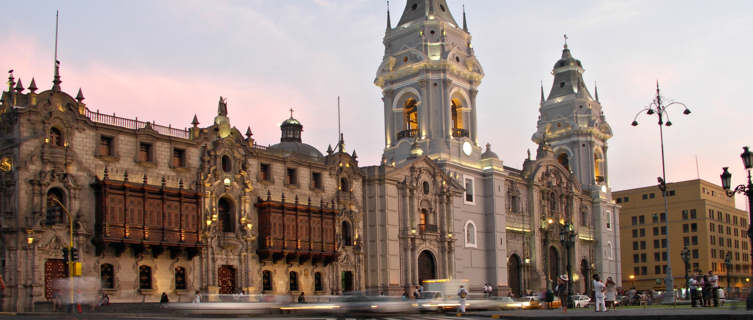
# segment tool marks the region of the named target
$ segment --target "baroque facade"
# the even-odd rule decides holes
[[[535,159],[529,154],[521,170],[505,166],[488,143],[484,151],[478,141],[476,96],[484,71],[474,53],[465,13],[461,24],[456,23],[444,0],[409,0],[397,25],[392,27],[389,12],[384,40],[385,52],[374,83],[382,89],[385,127],[385,148],[380,166],[364,167],[364,237],[367,287],[397,293],[426,279],[443,278],[467,279],[472,290],[479,290],[484,283],[493,284],[498,292],[512,291],[516,295],[550,286],[552,279],[565,272],[567,254],[559,239],[559,232],[566,222],[573,223],[578,236],[570,258],[577,291],[587,291],[593,272],[612,277],[620,284],[618,208],[611,200],[606,163],[607,141],[612,134],[597,96],[592,97],[582,80],[583,67],[566,46],[553,69],[554,80],[548,99],[541,93],[540,116],[532,139],[539,145]]]
[[[191,128],[185,130],[93,112],[87,108],[80,90],[75,98],[63,92],[57,64],[53,88],[38,93],[34,79],[28,89],[11,75],[8,90],[2,94],[2,186],[0,204],[2,232],[2,273],[6,286],[2,300],[4,310],[33,310],[35,303],[51,300],[55,293],[55,281],[69,274],[61,251],[72,243],[79,253],[83,277],[95,279],[114,302],[157,302],[163,291],[174,301],[190,301],[195,292],[227,294],[236,292],[290,294],[304,292],[309,295],[338,293],[363,289],[363,254],[358,237],[362,234],[361,199],[362,178],[355,152],[347,154],[342,138],[336,150],[329,149],[326,155],[301,141],[302,124],[292,116],[281,124],[282,136],[279,144],[266,147],[255,144],[249,127],[245,135],[230,125],[226,100],[219,98],[217,115],[211,125],[202,127],[194,115]]]

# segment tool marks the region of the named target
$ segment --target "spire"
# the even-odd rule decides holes
[[[249,125],[246,132],[247,139],[250,139],[253,134]]]
[[[192,121],[191,120],[191,124],[195,127],[197,127],[199,123],[198,118],[197,120],[197,115],[195,114]]]
[[[8,71],[9,75],[8,80],[8,92],[11,93],[13,92],[13,87],[14,89],[15,82],[13,74],[14,69],[12,69]]]
[[[35,80],[36,79],[32,78],[31,82],[28,89],[29,89],[31,93],[36,93],[34,92],[38,89],[35,83]]]
[[[15,87],[16,92],[20,94],[23,92],[24,88],[22,83],[21,78],[19,78],[17,83]]]
[[[58,59],[57,50],[58,52],[58,33],[59,15],[59,11],[57,11],[56,14],[55,42],[54,61],[54,77],[52,91],[57,92],[61,91],[60,85],[62,82],[60,79],[60,75],[59,70],[60,66],[60,62]]]
[[[76,100],[80,103],[85,99],[82,93],[82,91],[80,87],[76,96]]]
[[[601,102],[599,101],[598,88],[596,82],[595,83],[595,89],[594,87],[595,93],[595,98],[597,102]]]
[[[540,102],[542,105],[545,101],[543,86],[543,81],[541,81],[540,84]]]
[[[341,132],[340,135],[338,143],[338,152],[346,152],[345,149],[344,135]]]
[[[389,0],[387,2],[387,25],[386,30],[388,31],[392,29],[391,24],[390,7],[390,5]]]
[[[430,20],[448,22],[455,26],[458,26],[447,5],[447,0],[408,0],[402,15],[397,25],[398,26],[404,25],[404,24],[416,21],[425,21]]]
[[[463,29],[465,32],[469,32],[467,24],[466,13],[465,9],[465,5],[463,3],[462,9],[463,7],[463,13],[462,11],[463,19]]]

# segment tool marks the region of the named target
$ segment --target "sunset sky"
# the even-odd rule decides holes
[[[268,145],[280,141],[279,124],[288,117],[291,106],[304,126],[304,141],[323,151],[337,140],[337,96],[342,96],[342,125],[349,151],[357,149],[361,165],[378,164],[384,145],[381,91],[372,83],[382,58],[387,5],[381,0],[255,0],[221,1],[5,1],[0,3],[2,39],[0,43],[0,67],[14,70],[26,87],[33,76],[40,89],[51,87],[56,9],[60,11],[59,57],[62,62],[62,89],[73,95],[82,87],[89,109],[186,128],[196,113],[202,126],[209,125],[216,113],[219,96],[227,97],[230,122],[242,132],[250,125],[259,144]],[[753,145],[753,103],[747,95],[753,70],[753,1],[533,1],[465,0],[474,50],[486,73],[478,93],[479,141],[484,146],[488,141],[507,166],[520,168],[528,150],[537,148],[530,139],[536,128],[541,80],[548,94],[552,83],[551,69],[560,56],[565,32],[573,55],[582,61],[586,72],[583,76],[591,91],[597,82],[606,117],[614,132],[608,148],[609,182],[614,191],[654,184],[661,173],[657,119],[642,115],[638,128],[629,126],[638,110],[652,101],[657,79],[666,98],[685,102],[694,113],[684,117],[681,108],[669,111],[673,126],[665,129],[665,147],[669,182],[700,178],[718,184],[722,166],[730,166],[734,183],[743,183],[744,172],[739,155],[743,145]],[[392,25],[396,25],[406,0],[392,0]],[[461,0],[447,0],[456,19],[461,20]],[[738,207],[745,209],[743,197],[738,196]]]

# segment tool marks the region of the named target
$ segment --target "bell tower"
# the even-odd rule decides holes
[[[554,79],[549,95],[545,100],[543,86],[541,90],[540,114],[537,126],[537,130],[531,139],[538,144],[548,143],[552,148],[559,162],[572,171],[584,190],[601,189],[601,185],[608,185],[607,152],[607,140],[612,137],[612,130],[606,121],[598,95],[598,89],[595,88],[595,96],[591,95],[584,83],[582,75],[584,71],[581,61],[574,58],[565,42],[561,57],[555,64],[552,72]]]
[[[480,160],[482,150],[478,143],[476,122],[476,94],[484,73],[474,54],[463,8],[463,25],[458,25],[448,8],[446,0],[408,0],[398,24],[393,28],[388,14],[386,33],[383,42],[385,47],[384,58],[377,71],[375,84],[382,89],[384,108],[385,136],[385,149],[383,158],[385,163],[399,162],[408,158],[420,148],[423,154],[435,160],[474,162]]]

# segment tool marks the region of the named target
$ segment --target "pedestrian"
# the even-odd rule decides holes
[[[703,301],[703,305],[704,307],[711,306],[711,283],[707,275],[703,275],[703,285],[702,289]]]
[[[461,284],[460,286],[457,294],[459,298],[459,305],[458,312],[461,313],[465,313],[466,311],[466,298],[468,294],[468,291],[463,287],[465,286]]]
[[[304,292],[302,291],[298,297],[297,302],[300,303],[305,303],[305,301]]]
[[[407,301],[409,299],[409,295],[407,287],[405,289],[404,287],[404,291],[402,295],[402,299],[403,301]]]
[[[567,313],[568,281],[568,276],[564,274],[559,276],[557,280],[557,284],[555,288],[555,291],[560,300],[561,304],[561,310]]]
[[[192,302],[196,304],[200,303],[200,293],[197,289],[195,292],[195,295]]]
[[[414,299],[419,299],[420,297],[420,293],[419,286],[416,286],[413,292],[413,295]]]
[[[169,303],[169,299],[167,294],[164,291],[161,295],[160,302],[161,306],[163,304]]]
[[[615,299],[616,301],[617,291],[616,284],[611,277],[608,277],[605,285],[606,287],[605,299],[605,303],[607,308],[611,308],[614,311],[616,311],[616,306]]]
[[[708,274],[711,290],[711,296],[713,300],[713,306],[718,308],[719,304],[719,289],[720,289],[718,285],[718,276],[713,274],[712,271],[709,271]]]
[[[690,277],[688,281],[688,288],[690,292],[691,306],[693,307],[697,307],[698,293],[697,294],[698,284],[698,280],[692,277]]]
[[[604,294],[606,289],[604,284],[600,280],[599,274],[593,274],[593,283],[595,302],[595,312],[606,312],[606,308],[604,298],[605,298]]]

